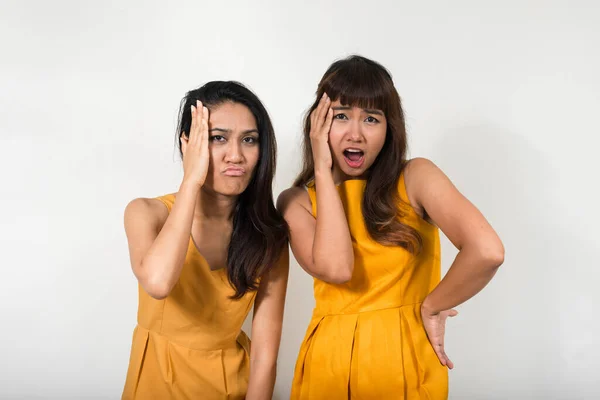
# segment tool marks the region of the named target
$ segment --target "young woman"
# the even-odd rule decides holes
[[[447,368],[454,367],[444,352],[444,330],[446,317],[456,315],[455,307],[475,295],[489,282],[503,261],[503,245],[491,226],[474,206],[462,196],[439,168],[427,159],[406,160],[406,130],[401,103],[389,72],[378,63],[358,55],[332,63],[319,84],[316,101],[311,107],[304,124],[304,167],[294,186],[281,194],[278,203],[290,228],[290,241],[293,253],[300,265],[315,278],[314,291],[316,306],[297,360],[291,399],[446,399],[448,390]],[[440,281],[440,246],[438,228],[461,250],[445,277]]]
[[[138,324],[134,332],[129,368],[122,399],[270,399],[273,391],[288,272],[287,225],[273,205],[272,188],[276,156],[275,136],[268,114],[258,98],[248,89],[236,82],[211,82],[198,89],[188,92],[181,104],[177,136],[185,174],[178,192],[152,199],[140,198],[132,201],[125,210],[125,225],[129,246],[132,269],[139,283]],[[241,327],[253,303],[252,347]]]

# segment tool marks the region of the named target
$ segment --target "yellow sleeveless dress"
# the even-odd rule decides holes
[[[208,399],[244,399],[248,383],[250,342],[241,327],[255,299],[255,292],[248,292],[240,301],[228,298],[235,292],[228,282],[226,269],[211,271],[207,262],[199,252],[190,237],[186,258],[179,280],[167,298],[157,301],[139,287],[138,323],[134,331],[129,367],[122,399]],[[174,194],[157,198],[167,206],[170,213],[175,200]]]
[[[402,221],[418,230],[422,236],[424,248],[418,257],[399,247],[383,246],[371,239],[366,229],[361,209],[362,198],[366,184],[365,180],[347,180],[337,187],[343,203],[352,238],[355,261],[352,279],[345,284],[331,284],[314,279],[315,308],[298,356],[292,385],[291,400],[402,399],[448,399],[448,376],[446,367],[441,365],[426,335],[420,313],[420,304],[440,280],[440,246],[438,229],[424,220],[410,207],[402,175],[399,182],[399,192],[405,216]],[[309,186],[308,190],[312,205],[313,216],[317,215],[315,186]]]

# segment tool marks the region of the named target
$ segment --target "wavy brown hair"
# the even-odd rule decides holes
[[[318,86],[315,101],[306,114],[304,121],[303,150],[303,169],[294,182],[294,186],[303,186],[314,180],[314,163],[310,138],[311,123],[310,115],[316,108],[322,95],[326,93],[332,101],[339,100],[343,105],[382,110],[387,120],[387,129],[384,145],[369,171],[362,203],[363,216],[368,232],[373,239],[384,245],[400,246],[415,254],[419,253],[422,247],[422,239],[417,230],[401,222],[401,217],[405,214],[407,205],[401,201],[398,189],[400,176],[406,164],[407,140],[404,114],[399,95],[394,86],[391,74],[379,63],[358,55],[353,55],[347,58],[336,61],[327,69]]]
[[[176,134],[177,146],[182,157],[181,136],[187,136],[191,128],[191,120],[190,107],[199,99],[209,110],[228,102],[242,104],[250,110],[256,121],[259,137],[260,155],[251,180],[247,188],[239,195],[233,217],[233,229],[228,248],[227,261],[228,280],[236,293],[231,297],[238,300],[248,292],[258,290],[258,280],[274,266],[288,242],[288,225],[275,207],[272,192],[272,186],[276,165],[276,142],[274,130],[268,113],[258,97],[241,83],[233,81],[212,81],[197,89],[189,91],[181,101]]]

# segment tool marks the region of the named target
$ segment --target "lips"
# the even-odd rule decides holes
[[[359,168],[363,165],[364,161],[364,153],[361,149],[353,148],[349,148],[344,150],[343,155],[344,153],[344,159],[348,166],[352,168]]]
[[[238,167],[227,167],[223,172],[224,175],[229,176],[235,177],[239,176],[243,176],[245,173],[245,169]]]

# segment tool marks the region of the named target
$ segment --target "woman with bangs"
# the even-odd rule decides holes
[[[332,63],[318,85],[316,100],[305,118],[303,168],[293,187],[280,194],[278,205],[290,227],[290,244],[297,261],[313,277],[316,306],[297,360],[291,395],[291,399],[445,399],[448,395],[448,370],[454,366],[444,351],[445,319],[458,314],[453,308],[474,296],[491,280],[504,258],[503,243],[476,207],[469,202],[434,163],[426,159],[406,160],[407,144],[404,116],[400,99],[389,72],[380,64],[360,56],[352,56]],[[460,251],[447,273],[441,280],[439,228]]]

